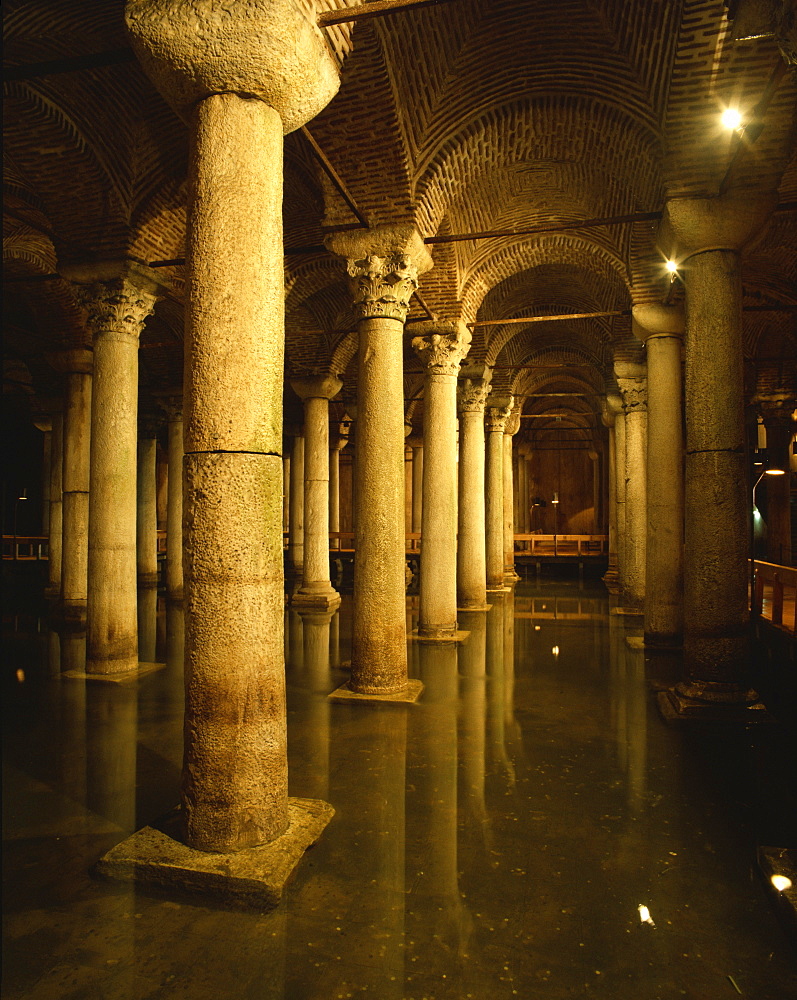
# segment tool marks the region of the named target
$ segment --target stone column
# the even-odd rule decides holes
[[[601,419],[608,432],[608,565],[603,581],[611,594],[619,592],[618,523],[619,492],[618,471],[620,464],[617,455],[617,414],[623,409],[620,397],[608,395],[603,401]]]
[[[348,443],[348,433],[344,432],[346,425],[341,423],[338,431],[331,443],[329,454],[329,532],[340,532],[340,453]],[[340,539],[336,539],[331,546],[336,549],[341,548]]]
[[[52,454],[52,419],[48,416],[37,416],[33,424],[43,433],[41,477],[42,486],[41,503],[41,535],[49,537],[50,507],[50,489]]]
[[[281,223],[283,134],[298,129],[326,105],[338,88],[337,70],[320,30],[291,0],[230,5],[222,14],[211,0],[127,0],[126,19],[136,53],[155,84],[188,123],[190,145],[187,256],[185,393],[184,526],[186,700],[182,808],[187,845],[201,851],[230,852],[270,842],[289,828],[283,645],[282,468],[282,396],[284,361],[284,283]],[[329,808],[316,803],[315,827],[314,840],[329,818]]]
[[[183,574],[183,464],[184,450],[183,399],[181,393],[172,393],[161,398],[161,405],[167,415],[168,425],[168,478],[166,540],[166,593],[168,601],[179,602],[183,600],[184,587]]]
[[[757,696],[746,684],[749,652],[747,489],[745,472],[741,273],[738,250],[760,230],[777,198],[749,193],[727,194],[715,199],[671,199],[667,204],[658,242],[669,258],[680,262],[686,293],[685,407],[686,411],[684,643],[687,678],[659,700],[663,711],[685,717],[728,712],[730,707],[753,705]]]
[[[290,463],[288,564],[290,573],[300,580],[303,576],[304,564],[304,461],[305,443],[303,430],[297,429],[293,435]]]
[[[629,608],[642,608],[645,592],[645,565],[647,538],[646,473],[647,380],[644,365],[616,361],[614,368],[624,407],[625,451],[625,479],[624,560],[621,576],[623,602]]]
[[[416,535],[422,533],[423,478],[424,454],[424,439],[420,436],[413,435],[407,438],[407,444],[412,450],[412,510],[411,531]]]
[[[50,598],[59,598],[61,591],[62,565],[62,485],[63,463],[63,415],[59,412],[52,414],[52,432],[50,478],[50,506],[48,560],[48,582],[45,589],[45,595]]]
[[[424,396],[424,424],[425,462],[423,478],[422,530],[418,638],[455,638],[457,630],[457,424],[456,401],[457,379],[461,362],[469,350],[471,335],[464,324],[438,323],[419,323],[412,329],[418,333],[411,345],[425,367]]]
[[[502,467],[503,481],[503,517],[504,583],[513,583],[519,579],[514,567],[515,560],[514,541],[515,526],[514,515],[513,439],[520,427],[520,403],[511,412],[505,427],[503,445],[504,450]]]
[[[88,350],[76,348],[57,353],[50,358],[50,363],[64,374],[63,465],[61,613],[64,625],[82,630],[86,623],[88,579],[90,448],[92,412],[92,385],[93,353]]]
[[[403,454],[404,440],[403,365],[402,334],[410,297],[417,286],[417,274],[431,267],[431,259],[416,230],[411,227],[387,227],[362,233],[340,233],[326,238],[331,251],[347,258],[358,321],[358,369],[355,550],[352,668],[348,689],[356,695],[382,696],[418,694],[420,683],[410,684],[407,678]]]
[[[527,535],[530,531],[529,517],[530,511],[529,494],[528,461],[529,447],[528,443],[522,443],[517,450],[518,487],[517,492],[517,508],[518,514],[517,525],[520,533]]]
[[[485,430],[484,419],[485,405],[490,389],[490,369],[483,369],[460,378],[458,389],[458,407],[460,424],[459,457],[458,545],[457,552],[457,599],[459,608],[470,611],[483,611],[489,608],[486,599],[485,467]]]
[[[765,477],[766,490],[767,561],[781,565],[792,565],[792,545],[790,507],[791,487],[790,458],[789,450],[793,425],[791,414],[795,407],[795,399],[789,394],[769,394],[757,393],[754,401],[762,415],[766,432],[768,468],[783,469],[786,475]]]
[[[485,497],[486,521],[486,575],[487,591],[504,591],[504,516],[503,497],[504,487],[503,464],[504,447],[503,442],[504,429],[511,413],[512,397],[501,397],[489,396],[485,412],[486,448]]]
[[[596,534],[600,533],[600,496],[601,484],[600,453],[593,448],[588,451],[588,457],[592,464],[593,498],[593,526],[592,533]]]
[[[136,546],[137,574],[138,587],[157,587],[158,579],[157,546],[157,490],[156,477],[157,455],[157,420],[147,414],[139,420],[139,434],[137,454],[137,542]]]
[[[684,518],[683,481],[682,379],[681,355],[684,322],[683,307],[651,304],[633,306],[633,327],[635,335],[646,344],[648,379],[647,493],[647,545],[645,599],[645,644],[663,646],[681,645],[683,625],[683,529]]]
[[[335,609],[340,603],[340,595],[333,589],[330,580],[329,537],[329,400],[339,393],[343,383],[333,375],[291,379],[291,386],[304,403],[304,490],[303,509],[304,513],[303,566],[302,585],[292,598],[293,603],[306,607],[321,610]]]
[[[621,403],[619,412],[615,413],[615,458],[616,462],[615,479],[616,514],[617,536],[617,594],[624,594],[626,589],[625,582],[626,578],[628,535],[626,528],[626,431],[625,411]]]
[[[103,265],[73,266],[64,274],[78,284],[80,301],[87,314],[87,328],[92,333],[94,358],[91,411],[86,670],[90,674],[119,674],[138,669],[136,550],[136,505],[138,374],[138,349],[141,330],[156,301],[157,279],[148,269],[133,263],[109,262]]]

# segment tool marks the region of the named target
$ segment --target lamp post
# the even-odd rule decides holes
[[[785,470],[774,468],[763,470],[758,477],[755,482],[752,489],[752,504],[750,538],[750,607],[751,623],[754,619],[757,612],[755,593],[755,517],[758,512],[756,505],[756,489],[765,476],[776,476],[785,474]]]

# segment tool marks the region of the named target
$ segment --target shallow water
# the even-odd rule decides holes
[[[229,911],[195,900],[161,898],[90,877],[89,866],[107,849],[176,804],[181,756],[182,688],[182,617],[179,610],[141,605],[141,658],[166,660],[167,667],[128,686],[63,679],[60,671],[81,665],[81,640],[51,634],[24,615],[6,640],[4,753],[5,997],[32,1000],[64,998],[323,1000],[364,996],[387,1000],[597,997],[609,1000],[746,997],[774,1000],[797,996],[794,956],[753,869],[757,844],[795,844],[793,733],[783,721],[748,732],[683,732],[665,727],[657,716],[653,688],[679,675],[676,656],[647,657],[624,642],[633,620],[609,615],[609,600],[601,584],[542,580],[522,582],[485,613],[460,616],[470,638],[460,645],[409,644],[410,673],[426,685],[417,705],[332,703],[325,696],[348,677],[340,664],[350,658],[351,600],[327,620],[286,611],[290,794],[329,800],[337,812],[316,846],[305,855],[279,909],[267,914]],[[408,598],[408,626],[414,625],[418,599]]]

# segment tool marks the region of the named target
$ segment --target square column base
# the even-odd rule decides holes
[[[435,636],[432,635],[428,636],[420,634],[418,629],[413,629],[409,635],[410,640],[425,643],[456,643],[463,642],[470,636],[470,631],[464,631],[458,630],[447,634]]]
[[[381,694],[372,694],[356,692],[350,689],[347,682],[328,695],[328,699],[349,702],[376,702],[399,703],[416,703],[425,685],[419,680],[415,679],[408,679],[407,688],[397,693]]]
[[[88,673],[76,670],[65,671],[61,676],[65,678],[121,684],[134,682],[142,677],[165,668],[167,663],[139,662],[138,667],[132,670],[116,673],[103,674],[97,673]]]
[[[334,808],[323,800],[288,798],[289,830],[268,844],[230,853],[208,853],[192,849],[175,837],[179,823],[179,808],[172,811],[158,827],[145,827],[113,848],[96,863],[92,873],[102,877],[155,888],[176,894],[197,894],[237,908],[271,909],[279,904],[285,887],[306,850],[317,841],[334,814]]]
[[[695,723],[721,723],[741,726],[757,723],[774,721],[762,702],[738,703],[703,702],[688,698],[681,694],[676,690],[671,688],[657,693],[656,697],[658,708],[664,722],[673,725],[683,725]]]
[[[333,590],[327,592],[311,593],[303,593],[300,591],[293,593],[290,598],[290,606],[300,611],[304,609],[320,610],[323,611],[333,610],[339,607],[341,603],[341,598],[340,594]]]

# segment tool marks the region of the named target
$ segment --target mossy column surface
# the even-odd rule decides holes
[[[459,436],[459,485],[457,571],[457,604],[462,610],[486,610],[485,461],[485,436],[484,417],[485,405],[490,388],[489,371],[460,378],[458,388]]]
[[[291,385],[304,404],[305,421],[304,426],[304,546],[302,585],[293,597],[292,602],[300,606],[328,610],[339,606],[340,596],[330,583],[329,534],[329,401],[342,389],[342,382],[333,375],[322,376],[291,379]]]
[[[485,411],[486,455],[485,484],[486,561],[486,590],[499,591],[504,588],[504,511],[503,498],[504,486],[503,467],[504,451],[503,438],[505,426],[511,412],[512,397],[496,397],[490,396]]]
[[[86,673],[107,675],[134,671],[138,665],[136,549],[137,419],[138,405],[138,352],[141,329],[156,303],[157,279],[145,268],[124,261],[74,268],[72,280],[87,282],[80,287],[79,298],[87,314],[87,328],[92,333],[94,361],[91,410],[90,476],[89,510]]]
[[[645,592],[645,567],[647,536],[646,444],[647,430],[647,380],[645,364],[616,361],[614,367],[617,383],[623,400],[624,420],[624,478],[623,561],[621,569],[621,594],[627,607],[641,610]]]
[[[61,577],[61,617],[66,625],[84,627],[86,619],[87,594],[90,455],[93,356],[91,351],[75,347],[51,357],[51,364],[64,373],[62,542],[61,546],[63,565]]]
[[[749,651],[747,588],[748,568],[748,490],[745,476],[741,266],[739,249],[761,228],[776,199],[742,192],[715,199],[674,199],[668,202],[658,243],[669,257],[680,262],[686,292],[685,410],[686,416],[684,638],[687,679],[676,686],[675,697],[682,711],[684,699],[694,702],[727,704],[753,702],[756,694],[746,686]]]
[[[424,366],[424,426],[425,458],[423,480],[422,547],[421,552],[418,635],[427,638],[453,636],[457,629],[457,439],[456,390],[460,364],[470,348],[471,334],[463,325],[447,323],[423,323],[415,326],[412,347]]]
[[[646,344],[648,379],[647,466],[647,545],[644,608],[645,619],[644,632],[646,644],[662,646],[679,645],[682,640],[683,618],[683,521],[684,495],[682,405],[682,348],[684,317],[682,306],[654,304],[633,307],[633,329],[636,336]]]
[[[328,238],[327,245],[334,253],[346,258],[358,324],[358,381],[355,480],[355,553],[351,691],[364,695],[392,695],[408,690],[406,637],[404,495],[403,325],[419,273],[431,268],[431,259],[415,229],[407,225],[370,230],[361,234],[341,233]]]
[[[338,88],[337,71],[319,30],[291,0],[224,5],[202,0],[187,4],[172,0],[129,0],[125,16],[136,54],[153,82],[188,123],[190,141],[187,252],[187,313],[185,376],[184,542],[186,703],[182,787],[183,832],[189,847],[208,852],[230,852],[268,843],[289,828],[283,647],[282,464],[282,395],[284,339],[284,290],[281,210],[283,135],[301,126],[325,106]]]

